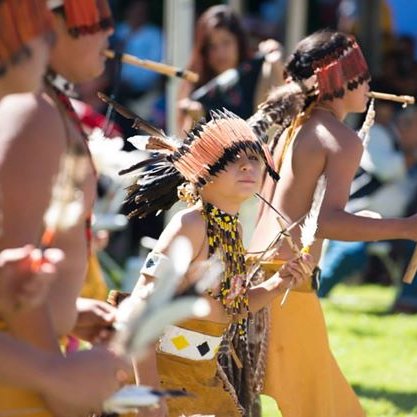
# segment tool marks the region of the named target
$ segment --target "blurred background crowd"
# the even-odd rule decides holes
[[[402,0],[244,0],[237,1],[190,0],[112,0],[111,4],[116,18],[116,29],[110,44],[112,49],[146,59],[165,62],[196,71],[201,80],[195,85],[185,81],[171,80],[147,70],[110,61],[105,75],[92,82],[79,86],[77,108],[85,125],[92,131],[96,126],[104,129],[107,136],[125,138],[134,134],[129,121],[111,113],[111,123],[107,123],[108,110],[94,93],[99,90],[113,96],[116,100],[157,126],[179,135],[197,119],[208,114],[211,108],[227,107],[243,117],[248,117],[272,85],[284,82],[283,63],[292,45],[291,13],[305,16],[299,38],[320,28],[332,28],[355,34],[370,65],[373,90],[397,94],[417,95],[417,25],[417,2]],[[370,140],[352,187],[349,211],[374,210],[384,217],[406,216],[417,211],[417,112],[413,107],[404,109],[389,102],[376,102],[376,121],[370,132]],[[160,233],[164,224],[163,215],[149,218],[145,221],[134,219],[127,221],[123,214],[130,210],[122,205],[123,185],[118,178],[114,149],[111,145],[108,151],[113,168],[101,170],[96,218],[96,229],[100,260],[105,271],[108,285],[130,290],[146,252]],[[412,286],[401,285],[401,278],[415,245],[407,240],[375,243],[351,242],[328,242],[326,253],[321,261],[322,271],[320,297],[328,297],[335,285],[345,279],[357,283],[370,282],[398,286],[398,295],[392,306],[392,312],[417,312],[417,279]],[[173,15],[177,26],[182,28],[182,36],[173,32],[169,22]],[[362,121],[361,116],[346,121],[356,129]],[[131,152],[131,144],[121,141],[119,147]],[[103,215],[111,208],[112,214],[110,218]],[[173,59],[172,49],[179,51]],[[122,159],[119,166],[127,166]]]

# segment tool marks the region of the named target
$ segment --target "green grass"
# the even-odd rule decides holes
[[[322,302],[333,352],[342,370],[358,395],[368,417],[417,417],[417,316],[400,314],[392,315],[386,314],[393,300],[395,289],[376,286],[348,286],[340,285],[334,291],[330,299]],[[263,417],[274,417],[281,416],[272,400],[263,396]]]

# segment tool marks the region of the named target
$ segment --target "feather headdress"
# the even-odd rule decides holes
[[[81,35],[92,34],[102,30],[106,30],[113,27],[113,22],[110,8],[107,0],[47,0],[47,4],[50,10],[54,10],[60,8],[64,8],[64,14],[69,33],[76,38]]]
[[[279,178],[273,166],[272,158],[267,147],[255,134],[247,122],[227,110],[212,112],[212,120],[206,123],[199,123],[188,133],[184,142],[169,137],[162,131],[154,127],[104,95],[100,94],[102,99],[113,106],[119,113],[133,120],[133,126],[150,134],[149,138],[139,137],[132,137],[131,142],[137,146],[138,141],[143,141],[139,148],[152,152],[151,157],[122,171],[121,174],[132,173],[138,175],[138,180],[128,188],[127,200],[135,205],[135,210],[129,214],[144,217],[148,214],[161,210],[168,209],[178,200],[177,187],[185,183],[190,183],[198,187],[202,187],[210,181],[213,176],[224,170],[227,164],[235,161],[241,151],[252,151],[259,155],[265,163],[268,172],[275,180]]]
[[[45,5],[45,0],[0,0],[0,76],[6,71],[8,66],[19,63],[24,57],[29,57],[31,52],[27,45],[30,41],[39,36],[48,34],[52,35],[52,29],[50,15]]]
[[[275,139],[271,147],[273,151],[281,134],[290,124],[297,114],[304,112],[311,103],[323,100],[331,100],[344,97],[346,89],[353,90],[370,78],[368,67],[359,46],[353,37],[341,33],[328,31],[320,31],[302,40],[299,47],[289,58],[284,69],[287,75],[286,84],[275,88],[264,103],[260,105],[256,113],[248,121],[256,133],[260,137],[266,134],[272,126],[275,130]],[[317,42],[317,38],[323,38],[321,42]],[[310,46],[315,43],[315,47]]]

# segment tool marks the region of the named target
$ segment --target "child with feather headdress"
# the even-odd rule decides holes
[[[250,357],[237,357],[231,347],[230,340],[236,333],[243,341],[247,341],[247,320],[249,312],[258,310],[291,284],[299,285],[306,276],[300,266],[301,261],[310,269],[310,256],[286,265],[268,281],[258,286],[252,286],[248,279],[238,214],[241,203],[253,195],[258,189],[261,179],[261,162],[265,164],[267,172],[276,180],[277,176],[268,151],[246,122],[228,111],[213,112],[211,122],[196,125],[183,142],[173,140],[155,128],[149,130],[150,138],[134,137],[130,142],[153,153],[149,159],[123,171],[123,173],[136,172],[139,178],[128,188],[128,199],[136,205],[131,215],[143,217],[150,213],[170,208],[180,198],[191,206],[175,215],[163,232],[155,248],[146,260],[132,298],[139,297],[164,268],[166,255],[175,238],[181,234],[190,240],[192,248],[191,263],[182,285],[186,287],[198,281],[202,263],[213,257],[220,260],[223,269],[219,283],[208,290],[205,296],[211,306],[211,312],[203,319],[191,319],[176,326],[168,326],[149,358],[138,367],[139,377],[142,383],[173,389],[183,389],[194,397],[167,399],[169,416],[204,414],[223,416],[238,416],[246,414],[240,402],[240,396],[220,365],[222,356],[233,356],[236,362],[250,373]],[[166,411],[162,409],[156,414],[165,415]]]

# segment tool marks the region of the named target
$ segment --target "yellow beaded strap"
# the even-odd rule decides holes
[[[245,251],[239,231],[239,225],[238,216],[232,216],[209,204],[204,205],[203,215],[207,223],[207,233],[209,248],[209,256],[217,255],[223,263],[224,273],[220,285],[219,293],[214,297],[219,299],[224,307],[227,313],[236,318],[246,316],[248,312],[248,302],[246,276]]]

